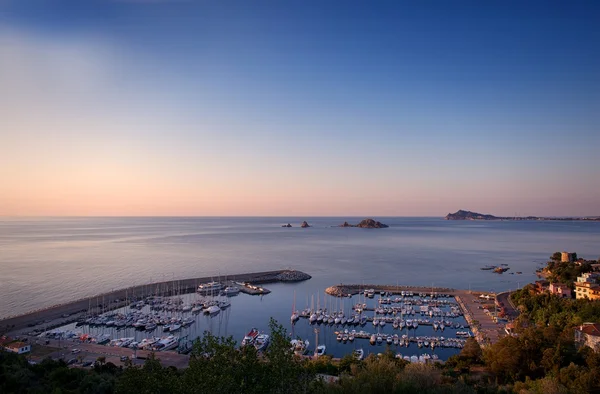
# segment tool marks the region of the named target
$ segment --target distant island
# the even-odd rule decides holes
[[[348,227],[369,228],[385,228],[389,227],[389,226],[373,219],[368,218],[361,221],[359,224],[355,225],[350,224],[346,221],[342,224],[337,227]]]
[[[520,217],[500,217],[488,214],[482,214],[480,213],[462,210],[460,210],[454,213],[450,213],[445,216],[445,220],[541,220],[564,221],[600,221],[600,217],[538,217],[534,216]]]

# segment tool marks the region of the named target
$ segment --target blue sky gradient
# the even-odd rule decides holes
[[[24,63],[0,63],[5,76],[22,69],[24,82],[41,79],[50,86],[42,92],[6,79],[0,103],[22,93],[25,99],[10,110],[11,128],[0,133],[12,171],[5,176],[4,214],[347,215],[441,215],[462,208],[504,215],[600,215],[600,27],[600,4],[592,1],[557,2],[467,1],[355,1],[197,1],[191,0],[19,1],[0,1],[0,30],[14,52],[4,54]],[[17,115],[20,109],[29,115],[49,111],[57,128],[49,128],[45,114],[33,125]],[[31,141],[45,140],[43,153],[32,156]],[[32,157],[44,160],[44,169],[29,167]],[[48,70],[45,64],[57,64],[62,80]],[[74,165],[81,169],[75,175],[64,171]],[[64,188],[80,192],[64,196]],[[23,179],[38,186],[23,187]],[[39,195],[52,196],[42,203]],[[57,144],[62,140],[78,144]]]

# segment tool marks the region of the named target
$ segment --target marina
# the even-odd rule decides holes
[[[364,357],[371,353],[379,353],[388,348],[402,358],[408,353],[409,361],[424,362],[431,360],[444,360],[451,355],[459,352],[468,337],[477,337],[477,330],[472,331],[462,307],[455,297],[467,291],[424,292],[422,288],[405,286],[370,286],[349,297],[331,296],[327,291],[307,296],[305,307],[297,309],[296,294],[293,299],[288,321],[280,320],[290,335],[290,347],[296,355],[326,354],[338,358],[348,354],[360,354]],[[247,308],[244,304],[257,302],[264,305],[271,297],[252,297],[242,290],[244,282],[211,280],[199,284],[195,292],[189,294],[176,286],[175,295],[152,295],[130,299],[122,306],[97,313],[90,299],[88,311],[72,316],[69,322],[54,323],[28,328],[27,333],[43,340],[48,339],[116,348],[129,349],[134,355],[139,351],[187,353],[191,350],[193,341],[207,331],[217,336],[232,335],[240,346],[251,345],[261,352],[269,346],[268,321],[269,307],[264,315],[252,316],[253,308]],[[272,282],[274,293],[285,294],[287,284]],[[319,331],[321,339],[315,338],[315,330]]]

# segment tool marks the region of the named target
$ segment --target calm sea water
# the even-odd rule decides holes
[[[582,257],[597,258],[600,254],[600,223],[572,222],[474,222],[446,221],[439,218],[377,218],[391,227],[377,230],[332,227],[345,221],[358,222],[361,218],[212,218],[74,218],[0,219],[0,317],[17,314],[107,291],[157,281],[205,276],[221,276],[291,267],[308,273],[314,277],[309,281],[292,285],[277,284],[268,286],[274,293],[264,297],[239,296],[235,298],[227,320],[228,332],[233,329],[238,336],[253,325],[266,330],[269,315],[288,325],[295,291],[298,307],[303,308],[310,297],[321,295],[326,287],[339,283],[371,283],[454,287],[501,291],[535,280],[534,270],[553,252],[562,250],[575,251]],[[510,271],[502,275],[478,269],[485,265],[503,263],[510,265]],[[302,220],[307,220],[313,227],[306,229],[298,228]],[[280,228],[289,221],[296,227]]]

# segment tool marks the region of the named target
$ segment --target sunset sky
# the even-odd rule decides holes
[[[0,0],[0,215],[268,215],[439,216],[462,209],[502,215],[600,215],[600,1],[306,1],[100,0],[54,1]]]

